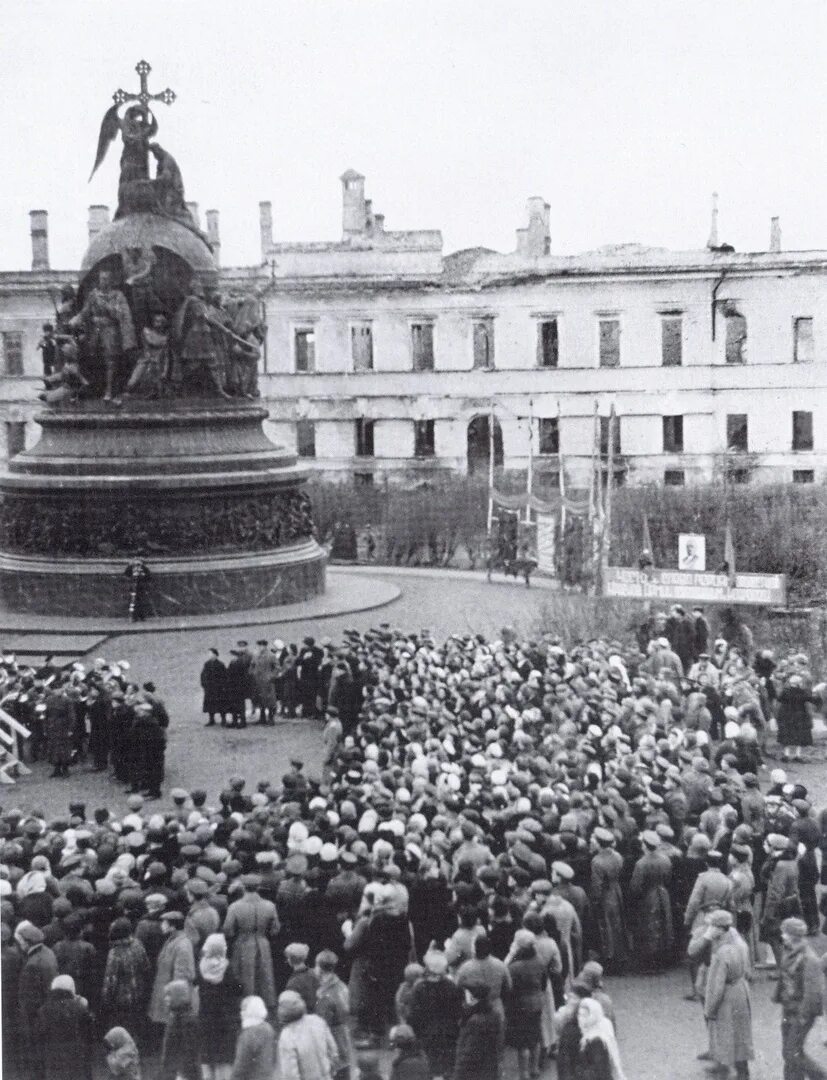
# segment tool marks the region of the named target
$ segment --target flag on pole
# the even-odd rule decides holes
[[[732,532],[729,520],[727,520],[725,527],[724,552],[724,560],[726,565],[730,588],[735,587],[736,583],[736,567],[735,550],[733,541]]]

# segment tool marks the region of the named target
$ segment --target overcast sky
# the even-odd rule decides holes
[[[827,248],[827,2],[745,2],[497,0],[139,0],[4,0],[0,41],[3,105],[0,111],[0,269],[29,268],[28,210],[49,210],[52,266],[75,269],[85,248],[87,205],[116,202],[119,144],[89,184],[100,122],[115,88],[138,89],[134,66],[141,57],[151,62],[150,90],[175,89],[178,101],[158,108],[159,141],[180,162],[189,199],[220,210],[224,265],[259,262],[258,201],[272,200],[276,240],[339,239],[341,227],[340,173],[352,166],[367,176],[367,193],[390,229],[441,228],[446,252],[479,244],[509,252],[529,195],[543,195],[551,205],[552,251],[567,254],[625,240],[678,248],[702,247],[708,234],[710,192],[720,192],[720,237],[742,250],[766,249],[771,215],[780,214],[786,248]]]

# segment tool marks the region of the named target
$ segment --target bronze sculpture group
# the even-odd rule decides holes
[[[56,309],[54,370],[45,374],[46,387],[40,399],[53,406],[90,398],[118,405],[125,399],[190,398],[257,399],[257,374],[265,330],[261,303],[256,296],[237,295],[225,301],[215,290],[207,295],[194,270],[175,252],[175,244],[143,243],[139,227],[129,234],[118,254],[108,253],[82,284],[79,297],[70,285],[62,291],[60,307]],[[143,61],[136,67],[142,84],[139,94],[116,91],[114,102],[103,118],[92,175],[102,163],[112,141],[120,134],[123,143],[115,220],[148,214],[177,224],[168,226],[172,237],[177,226],[183,226],[210,247],[186,206],[182,174],[173,156],[154,140],[159,125],[149,106],[154,100],[169,104],[176,98],[170,89],[151,95],[146,85],[150,67]],[[156,175],[150,176],[150,156],[156,160]]]

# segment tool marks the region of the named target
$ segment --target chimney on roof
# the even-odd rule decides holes
[[[365,183],[365,177],[354,170],[349,168],[340,178],[343,189],[343,206],[342,229],[344,238],[361,235],[365,232],[367,209],[364,191]]]
[[[260,229],[261,245],[261,251],[262,261],[266,260],[270,253],[273,243],[272,203],[269,201],[259,201],[259,208]]]
[[[384,227],[385,215],[380,213],[374,213],[374,231],[378,233],[384,232]]]
[[[88,209],[88,236],[89,244],[109,223],[109,207],[101,204],[90,205]]]
[[[712,249],[719,247],[718,230],[718,193],[713,191],[712,198],[711,220],[709,237],[707,241],[707,248]]]
[[[195,225],[200,230],[201,227],[200,222],[199,204],[196,202],[187,202],[186,206]]]
[[[770,244],[769,250],[772,252],[781,252],[782,248],[782,239],[780,223],[780,218],[776,216],[771,217]]]
[[[219,228],[219,211],[214,209],[206,210],[206,218],[207,236],[212,249],[215,262],[217,266],[220,266],[220,256],[221,246]]]
[[[33,210],[29,212],[30,218],[30,230],[32,250],[32,271],[49,270],[50,266],[48,246],[48,212],[44,210]]]
[[[533,259],[550,253],[550,205],[541,197],[534,196],[527,200],[527,211],[528,223],[526,228],[517,229],[517,253]]]

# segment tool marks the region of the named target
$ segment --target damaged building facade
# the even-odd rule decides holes
[[[626,243],[570,257],[553,254],[548,203],[532,197],[513,253],[476,248],[445,255],[440,231],[390,231],[365,195],[365,178],[351,169],[342,176],[342,237],[335,242],[289,243],[277,239],[271,204],[260,203],[261,267],[223,270],[223,289],[255,289],[266,307],[267,339],[260,380],[275,438],[293,447],[321,474],[370,484],[386,480],[410,482],[446,471],[485,473],[492,447],[496,463],[508,470],[525,470],[531,453],[535,475],[553,485],[562,463],[569,487],[583,486],[590,475],[597,407],[601,450],[608,450],[610,407],[615,406],[614,457],[617,482],[680,485],[726,479],[732,483],[820,482],[827,474],[827,251],[783,251],[778,220],[772,220],[767,251],[740,253],[718,242],[716,214],[707,246],[684,253]],[[8,454],[37,435],[30,420],[36,409],[39,331],[51,311],[49,292],[74,276],[49,271],[45,214],[32,214],[32,271],[0,274],[0,319],[4,365],[0,394]],[[218,243],[218,215],[209,214],[208,231]]]

